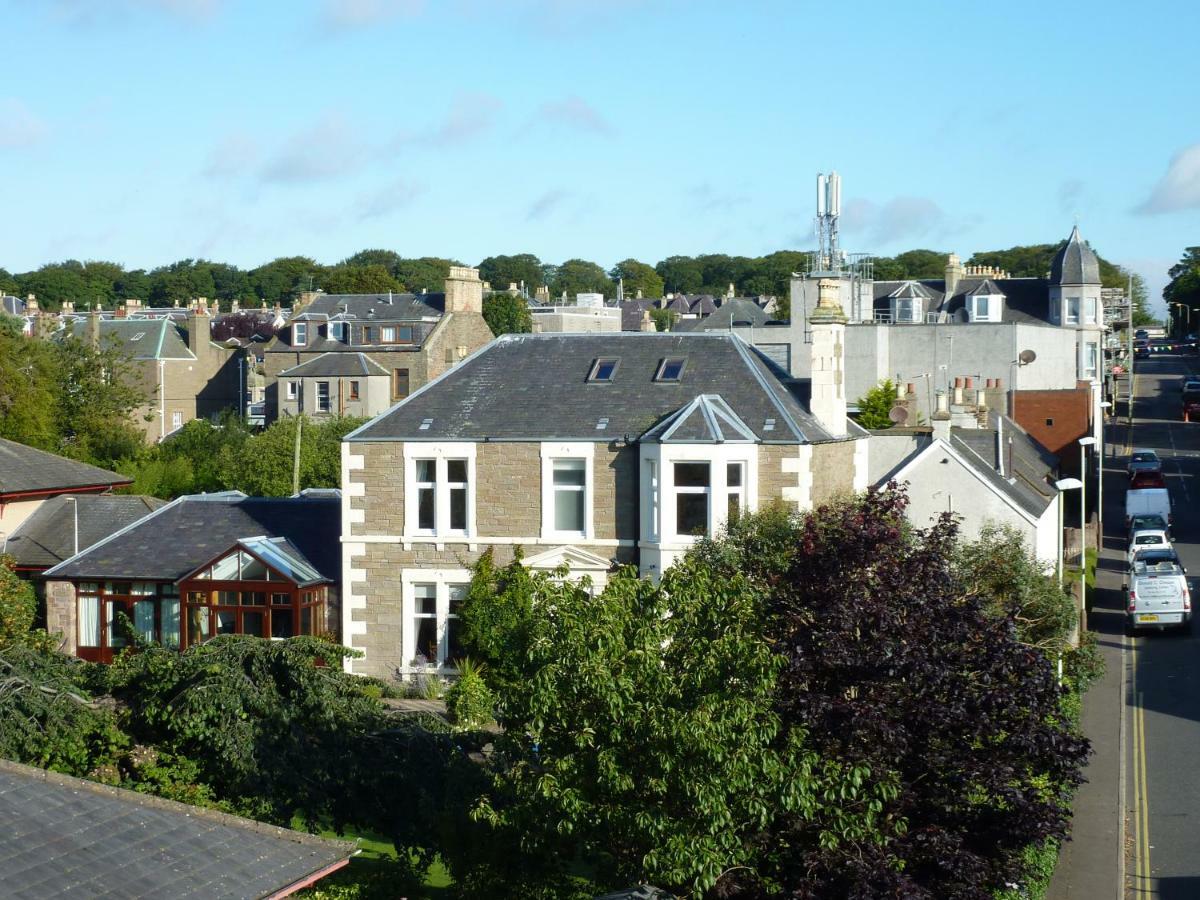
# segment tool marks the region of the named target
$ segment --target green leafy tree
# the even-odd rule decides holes
[[[11,295],[19,289],[16,278],[4,268],[0,268],[0,295],[7,294]]]
[[[18,576],[15,571],[13,557],[0,554],[0,648],[16,643],[23,643],[33,627],[36,610],[36,600],[32,584]]]
[[[859,410],[856,417],[858,422],[862,427],[875,430],[891,428],[894,424],[889,417],[895,398],[895,384],[889,379],[885,379],[856,401]]]
[[[269,304],[279,303],[285,306],[290,306],[296,295],[302,291],[314,290],[318,287],[325,268],[309,257],[297,256],[295,257],[280,257],[249,272],[249,279],[257,297]]]
[[[665,259],[656,264],[655,269],[662,278],[666,292],[675,293],[696,293],[700,290],[704,282],[704,272],[702,266],[695,258],[687,256],[673,256]]]
[[[57,450],[59,446],[59,431],[57,417],[58,392],[61,386],[57,376],[53,351],[42,342],[28,340],[21,335],[19,320],[12,319],[13,327],[0,329],[0,437],[48,450]]]
[[[403,290],[403,286],[385,266],[377,264],[362,266],[339,265],[328,270],[322,277],[320,285],[327,294],[361,294],[399,292]]]
[[[481,261],[478,267],[481,279],[490,283],[495,290],[501,291],[506,290],[509,284],[523,284],[527,293],[532,296],[538,287],[547,283],[545,266],[535,254],[517,254],[509,256],[504,255],[490,256]]]
[[[23,297],[31,293],[36,296],[41,307],[53,311],[59,309],[64,301],[72,301],[78,305],[84,303],[91,305],[101,298],[88,295],[88,281],[84,278],[82,264],[74,261],[69,261],[62,263],[46,264],[34,272],[22,274],[17,277],[19,294]]]
[[[672,310],[660,308],[652,308],[648,310],[657,331],[661,332],[670,331],[679,318],[679,314]]]
[[[600,293],[607,297],[613,297],[615,293],[615,286],[604,270],[596,263],[580,259],[570,259],[558,266],[550,286],[553,296],[560,296],[565,292],[570,299],[579,293]]]
[[[513,333],[527,333],[532,331],[532,317],[525,299],[520,296],[513,296],[503,292],[496,292],[484,298],[482,312],[485,320],[494,335]]]
[[[142,433],[133,422],[134,409],[151,401],[150,388],[143,384],[131,359],[121,346],[107,342],[95,347],[86,341],[73,337],[44,345],[52,352],[57,381],[56,402],[57,428],[62,446],[60,451],[72,457],[110,468],[117,460],[134,457],[144,443]]]
[[[398,267],[402,259],[399,254],[394,251],[383,249],[366,249],[356,253],[340,262],[339,266],[363,267],[372,266],[382,266],[394,277]]]
[[[664,283],[662,278],[652,266],[631,258],[617,263],[608,274],[614,282],[623,278],[624,297],[631,298],[636,297],[639,290],[645,298],[662,298],[664,290]]]
[[[250,436],[238,446],[223,445],[218,453],[217,478],[225,488],[240,490],[252,496],[291,496],[293,484],[294,444],[298,418],[288,417],[274,423],[260,434]],[[300,488],[337,488],[340,484],[340,444],[343,436],[367,420],[344,416],[317,423],[305,418],[301,434],[300,469]]]
[[[847,798],[840,826],[855,834],[873,828],[873,804],[882,802],[889,790],[858,792],[864,774],[826,765],[807,749],[802,732],[785,733],[772,707],[781,661],[760,632],[762,594],[743,578],[692,564],[677,565],[656,585],[627,571],[616,576],[599,596],[561,577],[521,572],[519,560],[500,577],[510,595],[507,635],[478,647],[514,689],[498,692],[502,733],[497,739],[491,789],[479,802],[473,816],[488,828],[471,853],[450,857],[450,864],[466,896],[589,897],[600,891],[645,880],[687,895],[734,883],[757,863],[754,836],[784,810],[814,816],[830,796]],[[495,613],[472,608],[490,602],[485,592],[472,590],[463,613],[469,623],[476,614],[494,620]],[[484,569],[485,586],[496,574]]]
[[[1179,261],[1168,272],[1170,280],[1163,291],[1163,299],[1168,303],[1183,303],[1190,309],[1200,309],[1200,247],[1194,246],[1186,248]],[[1146,313],[1140,322],[1135,319],[1135,325],[1153,324],[1151,317]],[[1173,314],[1177,309],[1168,305],[1168,311]],[[1189,322],[1188,329],[1192,330]]]
[[[393,274],[409,293],[442,292],[451,266],[457,266],[462,264],[454,260],[431,257],[424,257],[417,259],[401,259],[397,265]]]

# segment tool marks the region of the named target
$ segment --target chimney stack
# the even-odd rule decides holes
[[[93,309],[88,312],[88,342],[93,349],[99,349],[100,343],[101,331],[100,327],[101,321],[101,308],[99,303],[96,303]]]
[[[951,419],[949,408],[949,398],[945,390],[938,390],[936,394],[936,408],[931,417],[933,437],[947,442],[950,437]]]
[[[958,284],[965,273],[965,269],[959,258],[956,254],[952,253],[948,255],[945,271],[945,294],[948,300],[954,294]]]
[[[953,401],[955,405],[961,406],[964,402],[964,394],[963,379],[960,377],[955,377],[953,388]]]
[[[211,320],[208,313],[207,298],[200,297],[189,311],[186,321],[188,348],[200,363],[207,361],[210,349],[211,333]]]
[[[451,266],[445,285],[445,293],[444,312],[448,314],[457,313],[465,313],[482,314],[483,286],[477,269],[468,267]]]
[[[642,332],[655,332],[657,329],[648,309],[643,309],[639,329]]]
[[[811,395],[811,412],[825,430],[835,437],[843,437],[847,434],[844,374],[844,338],[847,319],[838,301],[839,291],[838,283],[831,279],[821,279],[818,283],[818,302],[809,319],[812,339],[810,346]]]

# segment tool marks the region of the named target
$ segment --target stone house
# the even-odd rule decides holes
[[[294,416],[302,413],[313,418],[327,418],[335,416],[372,417],[385,411],[391,404],[391,373],[364,353],[346,353],[328,352],[283,371],[278,374],[280,416]]]
[[[56,335],[68,334],[97,346],[116,346],[133,361],[138,385],[149,401],[135,411],[133,419],[151,442],[159,440],[196,418],[211,418],[227,408],[241,412],[247,381],[253,374],[243,349],[218,344],[211,339],[211,316],[206,298],[200,298],[183,316],[142,314],[139,306],[120,306],[113,317],[105,317],[98,308],[76,317],[71,303],[63,306],[64,326]]]
[[[44,572],[47,630],[62,637],[62,651],[92,661],[109,662],[125,643],[117,623],[117,613],[124,613],[144,640],[181,650],[219,634],[246,634],[266,638],[283,638],[304,634],[337,634],[339,619],[339,498],[336,491],[303,492],[292,498],[258,498],[233,491],[180,497]]]
[[[325,354],[362,354],[389,373],[389,402],[397,402],[446,371],[491,340],[493,336],[482,315],[483,285],[476,269],[452,266],[443,293],[343,295],[318,293],[303,293],[288,322],[267,345],[263,353],[268,423],[287,413],[289,402],[282,373]]]
[[[451,672],[457,657],[456,614],[470,579],[470,567],[489,547],[504,564],[521,548],[527,566],[550,570],[564,564],[573,576],[588,576],[598,589],[616,565],[635,565],[644,576],[657,577],[704,535],[718,533],[730,516],[779,502],[798,510],[867,486],[866,433],[846,419],[840,360],[843,321],[834,307],[815,319],[811,381],[795,383],[739,337],[725,334],[624,333],[503,336],[345,439],[342,465],[343,641],[366,655],[348,663],[348,671],[384,677],[428,671]]]

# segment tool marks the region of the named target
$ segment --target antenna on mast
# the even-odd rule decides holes
[[[837,273],[841,271],[842,259],[839,247],[839,236],[838,221],[840,216],[841,196],[840,177],[836,171],[832,171],[828,176],[823,173],[817,175],[817,213],[818,263],[816,268],[823,272]]]

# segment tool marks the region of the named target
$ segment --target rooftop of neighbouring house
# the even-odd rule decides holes
[[[807,409],[808,382],[796,382],[754,348],[734,335],[715,333],[505,334],[346,438],[351,441],[400,440],[568,440],[601,441],[655,439],[654,428],[705,395],[705,409],[694,410],[711,426],[713,410],[718,408],[730,435],[743,433],[762,443],[800,443],[834,440]]]
[[[219,493],[182,496],[42,574],[47,578],[70,580],[139,580],[176,581],[240,543],[252,538],[286,538],[292,550],[324,578],[335,582],[340,580],[340,496],[248,497],[237,490]]]
[[[178,898],[284,897],[346,864],[356,851],[354,843],[321,838],[201,808],[0,760],[0,816],[6,824],[0,835],[0,869],[4,896],[74,898],[116,897],[167,900]]]
[[[8,537],[4,552],[13,557],[19,569],[41,570],[56,565],[76,553],[76,534],[79,549],[85,549],[163,506],[167,501],[152,497],[109,494],[58,495],[45,502],[15,530]]]
[[[12,441],[0,438],[0,497],[25,494],[45,495],[87,488],[107,488],[131,483],[132,479],[126,476]]]

